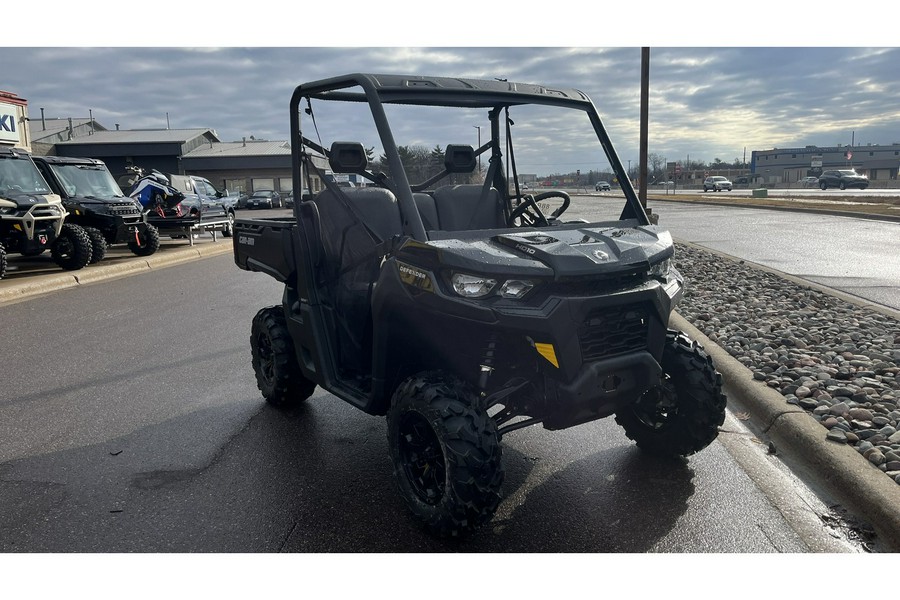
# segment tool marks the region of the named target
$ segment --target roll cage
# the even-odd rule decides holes
[[[505,212],[508,217],[526,196],[519,187],[509,130],[508,108],[519,105],[534,104],[581,110],[587,114],[615,175],[621,183],[626,202],[619,219],[634,219],[640,224],[649,224],[649,220],[614,149],[597,111],[588,96],[576,89],[562,89],[498,80],[481,80],[438,77],[383,75],[356,73],[300,85],[295,90],[290,101],[292,163],[315,168],[307,149],[313,150],[331,160],[334,149],[327,149],[304,136],[301,130],[300,111],[304,110],[314,121],[311,100],[358,102],[368,103],[392,175],[368,171],[364,159],[350,170],[393,192],[400,208],[403,233],[418,241],[428,241],[429,237],[412,195],[453,172],[451,167],[421,183],[412,184],[408,179],[384,108],[386,104],[489,109],[490,139],[474,152],[475,157],[490,151],[489,169],[484,184],[485,191],[492,187],[498,190],[505,202]],[[506,143],[507,159],[514,182],[514,190],[509,190],[508,177],[503,168],[501,134],[505,125],[507,134]],[[293,189],[304,189],[303,176],[309,169],[293,169]],[[300,203],[294,206],[295,217],[300,217]],[[326,187],[333,187],[336,194],[341,192],[326,182]]]

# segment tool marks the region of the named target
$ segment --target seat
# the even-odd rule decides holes
[[[441,229],[434,198],[430,194],[420,192],[418,193],[413,193],[413,197],[424,227],[425,231],[437,230]]]
[[[383,188],[359,188],[342,190],[347,202],[327,188],[313,200],[319,210],[324,254],[324,267],[320,283],[326,288],[337,316],[336,323],[340,367],[354,372],[367,373],[370,364],[371,330],[371,293],[380,273],[382,260],[377,245],[403,232],[398,202],[393,193]]]
[[[483,201],[481,197],[483,188],[480,184],[466,184],[441,187],[434,191],[434,200],[441,231],[459,231],[504,228],[508,227],[505,222],[499,192],[494,188],[490,188],[487,197]]]

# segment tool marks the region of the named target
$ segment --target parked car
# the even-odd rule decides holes
[[[846,169],[842,170],[825,170],[818,179],[819,186],[823,191],[830,187],[835,187],[843,190],[849,187],[852,188],[866,189],[869,185],[869,181],[867,177],[859,174],[853,169]]]
[[[284,199],[285,208],[294,208],[294,196],[293,191],[290,191]],[[308,189],[303,189],[301,195],[301,202],[305,199],[309,199],[310,193]]]
[[[277,191],[269,190],[259,190],[254,192],[247,200],[247,208],[282,208],[283,204],[281,196]]]
[[[712,176],[705,179],[703,185],[703,191],[706,192],[711,190],[716,192],[721,191],[732,191],[733,185],[731,181],[722,176]]]
[[[673,187],[675,186],[675,182],[670,180],[668,181],[659,181],[654,183],[653,185],[655,185],[667,187]]]
[[[611,188],[609,183],[605,181],[598,181],[595,185],[595,191],[610,191]]]
[[[799,180],[798,182],[801,186],[806,187],[811,187],[819,185],[819,178],[814,176],[808,176]]]

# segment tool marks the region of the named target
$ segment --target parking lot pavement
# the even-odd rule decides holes
[[[47,251],[37,257],[26,257],[14,254],[8,255],[8,264],[6,276],[0,280],[0,304],[19,301],[42,294],[132,274],[149,269],[157,269],[208,256],[212,256],[231,252],[233,247],[232,238],[223,237],[219,231],[214,239],[211,233],[196,234],[193,240],[183,238],[175,239],[162,236],[159,250],[151,256],[145,257],[136,256],[124,245],[110,246],[103,260],[75,271],[66,271],[57,266]]]

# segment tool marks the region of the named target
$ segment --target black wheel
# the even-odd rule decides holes
[[[633,404],[616,414],[616,420],[625,430],[626,435],[642,449],[654,454],[688,456],[708,446],[718,436],[718,428],[725,420],[726,399],[721,390],[722,378],[701,346],[682,333],[670,330],[667,335],[661,366],[664,374],[664,382],[646,392]]]
[[[708,192],[708,189],[705,185],[703,188],[703,192]]]
[[[92,227],[86,227],[82,227],[87,234],[90,240],[92,248],[92,254],[90,264],[96,264],[104,258],[107,251],[107,243],[105,237],[99,229]]]
[[[256,377],[258,387],[267,401],[276,407],[289,407],[304,401],[310,397],[317,386],[303,375],[297,362],[293,344],[281,306],[272,306],[260,310],[253,319],[251,329],[251,346],[252,364]]]
[[[149,256],[155,253],[160,248],[160,238],[158,230],[155,226],[146,223],[146,227],[142,230],[139,229],[136,234],[136,239],[128,241],[128,246],[131,252],[138,256]]]
[[[64,223],[59,235],[51,247],[51,257],[57,265],[66,270],[78,270],[90,263],[92,255],[91,239],[81,226],[69,223]]]
[[[0,279],[3,279],[5,277],[7,269],[7,254],[5,248],[1,242],[0,244]]]
[[[500,491],[503,479],[500,439],[494,422],[478,404],[478,396],[462,383],[438,373],[426,373],[406,379],[395,391],[388,417],[388,441],[394,477],[401,494],[414,515],[422,521],[429,532],[442,537],[465,536],[491,519],[501,500]]]
[[[839,187],[839,189],[844,190],[846,189],[845,183],[844,182],[840,182]]]
[[[827,188],[827,184],[824,182],[820,182],[820,186],[821,190],[826,190]]]
[[[223,230],[223,237],[232,237],[234,230],[235,214],[231,211],[227,211],[227,217],[229,222]]]

